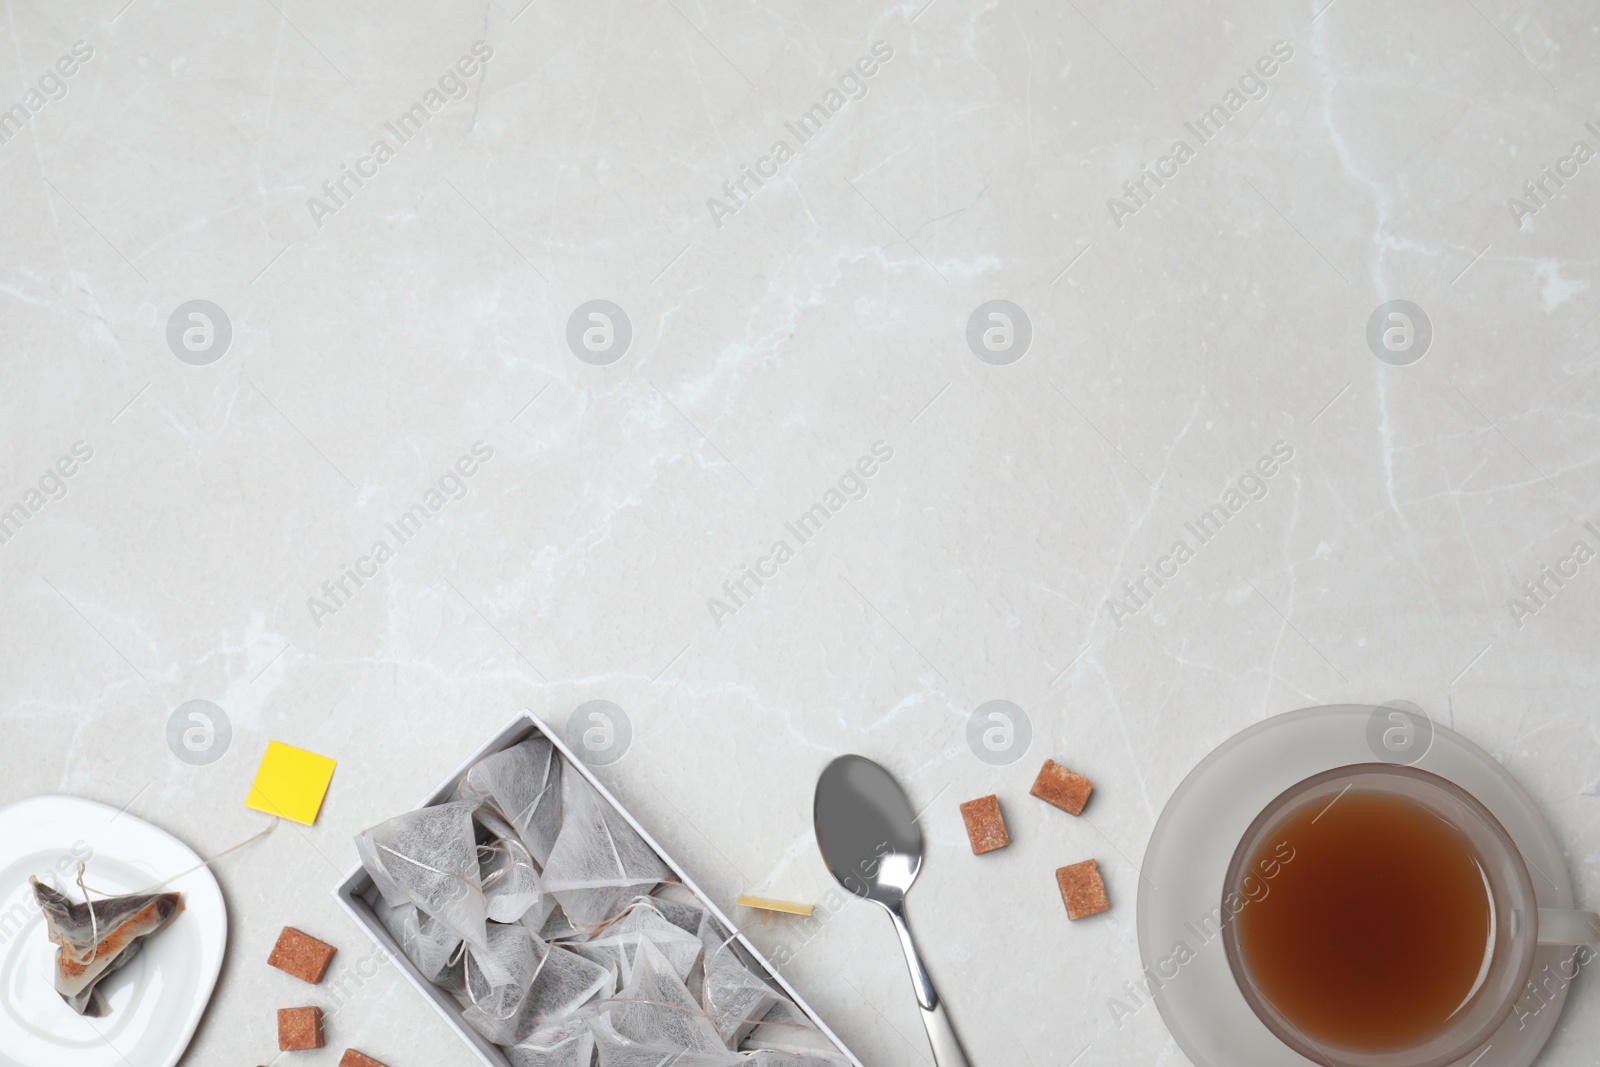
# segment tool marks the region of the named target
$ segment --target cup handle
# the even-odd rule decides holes
[[[1538,943],[1548,945],[1581,946],[1600,946],[1600,913],[1578,910],[1538,909]]]

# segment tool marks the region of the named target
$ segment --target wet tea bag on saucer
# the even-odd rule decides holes
[[[386,900],[392,904],[410,902],[476,947],[487,950],[485,926],[487,912],[472,818],[474,802],[454,802],[421,809],[398,816],[359,834],[355,841],[361,862]]]
[[[56,890],[30,877],[36,902],[43,911],[48,938],[58,945],[53,976],[56,990],[76,1014],[94,1017],[106,1015],[109,1009],[98,988],[102,980],[124,966],[139,953],[145,939],[158,933],[184,910],[182,895],[176,892],[114,896],[93,901],[85,890],[86,903],[74,903]]]
[[[544,870],[544,887],[556,897],[568,919],[579,928],[593,928],[618,915],[633,896],[644,895],[671,874],[656,852],[580,775],[564,774],[561,785],[563,818],[561,828]]]

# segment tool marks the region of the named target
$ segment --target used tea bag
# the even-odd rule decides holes
[[[185,909],[181,893],[137,894],[74,903],[59,892],[30,877],[36,901],[44,913],[48,938],[59,946],[54,971],[54,987],[71,1008],[80,1015],[100,1017],[109,1010],[97,986],[108,975],[125,966],[141,949],[143,940],[159,932]]]
[[[491,1041],[504,1046],[518,1043],[551,1023],[571,1015],[592,998],[612,987],[612,976],[606,969],[559,946],[549,945],[532,936],[526,927],[509,928],[522,930],[538,959],[524,995],[513,1007],[509,1015],[502,1018],[485,1008],[503,1008],[504,1000],[491,1005],[471,1004],[462,1013],[467,1022]]]
[[[544,887],[555,895],[568,919],[577,926],[593,928],[620,913],[627,900],[647,892],[671,873],[653,849],[634,830],[580,775],[568,773],[563,776],[561,786],[563,815],[561,829],[544,870]]]
[[[519,922],[534,905],[545,899],[539,876],[527,849],[517,838],[494,841],[479,848],[481,878],[486,897],[487,916],[491,921],[503,923]],[[550,910],[547,906],[540,917],[541,922]]]
[[[505,1051],[507,1058],[513,1067],[590,1067],[594,1046],[594,1040],[587,1018],[576,1017],[541,1027]]]
[[[473,828],[473,802],[453,802],[417,810],[389,820],[358,835],[355,843],[362,862],[382,894],[391,904],[411,902],[479,949],[488,950],[485,927],[487,912]]]
[[[699,935],[704,947],[705,964],[702,1002],[726,1046],[733,1049],[777,1003],[780,996],[773,987],[749,970],[734,952],[731,936],[710,914],[702,916]]]
[[[398,943],[402,952],[429,981],[438,982],[456,956],[463,939],[448,927],[422,912],[412,903],[392,904],[380,897],[377,910],[381,921]]]
[[[458,788],[457,796],[463,799],[483,799],[486,825],[495,816],[513,826],[532,856],[541,867],[546,863],[561,828],[562,758],[549,741],[541,736],[534,736],[510,748],[483,758],[470,769]]]
[[[630,973],[638,945],[647,940],[666,957],[680,981],[687,982],[702,952],[702,943],[698,937],[675,926],[653,907],[653,898],[643,898],[633,903],[623,917],[605,928],[588,940],[569,944],[572,950],[605,966],[620,978]]]

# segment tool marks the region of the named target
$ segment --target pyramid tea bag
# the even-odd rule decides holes
[[[552,917],[557,911],[557,905],[554,896],[546,892],[525,911],[516,921],[547,940],[553,940],[553,936],[547,936],[542,933],[550,922]]]
[[[741,1048],[760,1051],[747,1061],[748,1067],[769,1064],[773,1067],[788,1067],[792,1064],[804,1064],[808,1067],[847,1067],[849,1061],[839,1053],[833,1042],[787,998],[782,996],[742,1042]]]
[[[487,910],[474,834],[471,802],[454,802],[409,812],[368,829],[355,839],[360,859],[385,899],[392,904],[410,902],[478,948],[487,950],[486,930]]]
[[[766,982],[749,970],[736,954],[731,944],[732,936],[708,913],[702,919],[699,935],[704,947],[705,961],[702,1003],[727,1047],[734,1048],[778,1002],[779,994]]]
[[[608,1015],[604,1014],[590,1024],[601,1067],[718,1067],[747,1067],[745,1057],[722,1048],[704,1052],[684,1049],[671,1043],[670,1037],[654,1036],[636,1040],[617,1031]]]
[[[647,940],[665,957],[680,980],[687,982],[702,953],[702,940],[674,925],[652,906],[654,898],[643,898],[634,903],[623,917],[585,941],[571,943],[568,947],[583,956],[605,966],[622,979],[631,971],[638,945]]]
[[[438,982],[456,956],[463,938],[410,903],[392,904],[380,897],[377,909],[380,919],[398,943],[402,952],[429,981]]]
[[[546,898],[551,906],[549,911],[540,922],[537,929],[541,937],[547,940],[560,940],[578,936],[579,932],[567,917],[553,895],[547,891]],[[531,912],[524,924],[533,927]]]
[[[480,799],[485,804],[481,816],[488,826],[492,820],[502,820],[512,826],[535,860],[541,867],[546,863],[561,828],[562,758],[547,739],[537,736],[477,761],[458,787],[457,796],[462,799]]]
[[[691,995],[664,955],[647,940],[638,946],[626,985],[605,1007],[604,1013],[616,1033],[633,1041],[696,1053],[727,1053],[727,1047],[713,1022]]]
[[[527,849],[518,839],[495,840],[479,848],[481,878],[486,897],[487,917],[494,922],[511,923],[520,921],[530,908],[544,900],[545,896],[538,872]],[[540,922],[550,909],[546,907],[540,917]]]
[[[616,810],[579,775],[566,774],[561,781],[563,823],[544,870],[544,887],[555,895],[568,919],[576,926],[593,928],[620,913],[629,899],[644,894],[671,875],[661,859]]]
[[[849,1062],[835,1051],[815,1052],[803,1052],[779,1050],[762,1048],[754,1051],[746,1057],[739,1061],[740,1067],[848,1067]]]
[[[679,884],[669,884],[662,887],[660,891],[650,897],[650,905],[669,922],[686,932],[697,936],[701,917],[705,910],[697,905],[685,903],[667,894],[674,891],[688,895],[688,891]]]
[[[140,951],[143,941],[165,928],[185,908],[181,894],[174,892],[118,896],[100,899],[75,904],[59,892],[30,877],[36,901],[44,913],[48,938],[58,945],[54,973],[54,988],[77,1014],[95,1017],[104,1016],[109,1009],[98,988],[103,979],[126,965]]]
[[[571,1018],[542,1027],[505,1050],[507,1058],[513,1067],[590,1067],[594,1048],[594,1037],[585,1018]]]
[[[487,928],[487,948],[468,947],[465,975],[470,1006],[467,1010],[469,1021],[477,1013],[487,1022],[512,1020],[528,993],[549,949],[526,928],[520,925],[489,924]]]
[[[485,829],[490,839],[513,840],[520,840],[520,836],[514,827],[500,816],[494,808],[482,802],[482,798],[470,794],[464,795],[465,779],[458,789],[454,800],[464,802],[478,802],[478,806],[473,813],[474,822]]]
[[[550,945],[533,936],[524,926],[504,928],[522,930],[537,959],[523,995],[504,1016],[506,998],[489,1003],[469,1003],[463,1013],[465,1021],[490,1041],[505,1046],[524,1040],[544,1026],[572,1014],[597,995],[612,988],[612,975],[605,968],[554,945]]]

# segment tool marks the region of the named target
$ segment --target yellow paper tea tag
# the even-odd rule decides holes
[[[814,911],[813,905],[745,894],[738,897],[736,901],[737,905],[765,911],[805,916],[811,916]]]
[[[248,808],[309,825],[315,822],[333,775],[336,760],[276,741],[270,740],[245,803]]]

